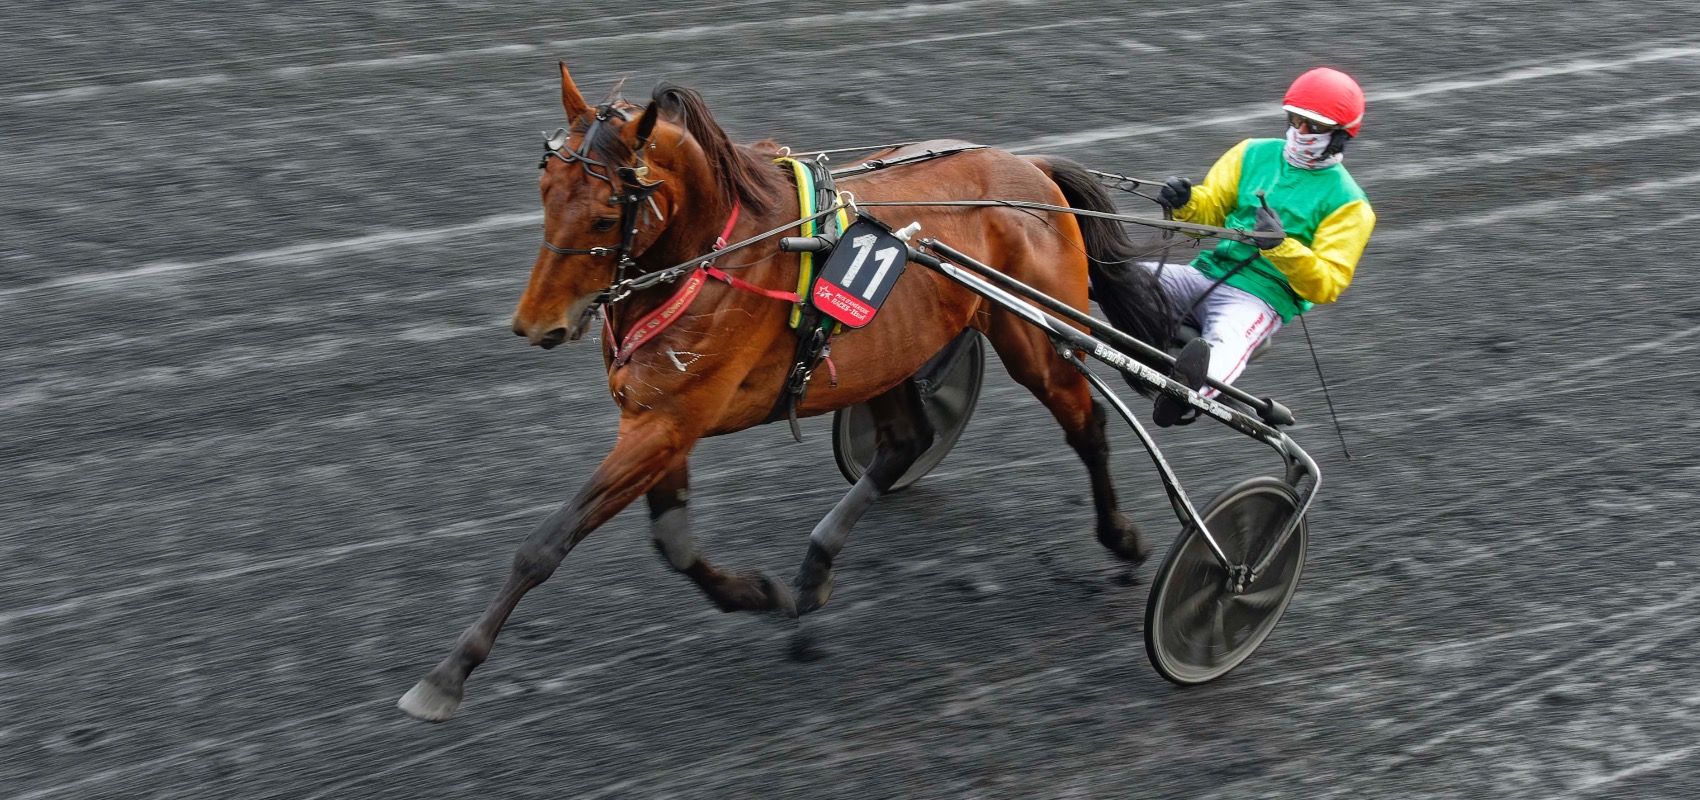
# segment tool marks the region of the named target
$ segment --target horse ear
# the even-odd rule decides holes
[[[569,121],[589,113],[592,109],[584,99],[571,77],[564,61],[560,61],[561,89],[563,106]]]
[[[660,115],[658,103],[651,102],[645,109],[635,125],[636,135],[634,141],[635,145],[634,149],[640,153],[647,144],[653,133]]]

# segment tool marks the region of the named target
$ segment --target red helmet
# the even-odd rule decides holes
[[[1291,84],[1283,99],[1283,108],[1287,111],[1308,117],[1329,125],[1340,125],[1352,136],[1358,135],[1365,110],[1365,97],[1358,83],[1343,72],[1320,66],[1304,73]]]

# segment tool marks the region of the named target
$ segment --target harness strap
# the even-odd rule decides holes
[[[713,258],[700,265],[662,306],[641,320],[627,332],[613,352],[613,364],[617,367],[628,363],[639,347],[663,331],[680,318],[700,292],[706,277],[712,277],[736,288],[778,299],[796,302],[795,294],[770,291],[732,276],[713,266]],[[742,202],[735,199],[728,221],[712,248],[716,252],[724,249],[738,219]],[[613,341],[614,333],[609,314],[604,313],[606,340]]]
[[[741,208],[741,199],[735,197],[733,207],[728,220],[723,230],[714,243],[713,250],[717,252],[725,248],[728,243],[728,238],[732,233],[738,219]]]
[[[614,366],[624,366],[641,345],[653,338],[676,321],[698,296],[706,278],[712,278],[739,290],[777,300],[793,303],[801,302],[794,292],[767,289],[738,278],[715,267],[705,265],[692,273],[671,298],[658,309],[640,321],[627,333],[614,353]],[[605,322],[606,329],[611,333],[613,328]]]
[[[695,270],[675,294],[658,309],[640,321],[627,333],[613,353],[613,365],[617,367],[625,365],[640,346],[663,331],[676,321],[696,298],[704,283],[707,269]]]
[[[739,290],[778,300],[794,303],[798,303],[802,300],[797,293],[781,290],[771,290],[748,282],[712,266],[706,266],[701,271],[711,277]]]

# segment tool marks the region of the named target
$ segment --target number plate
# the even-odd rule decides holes
[[[907,246],[882,226],[865,219],[859,219],[841,236],[815,281],[810,294],[813,304],[829,317],[850,328],[860,328],[870,323],[906,267]]]

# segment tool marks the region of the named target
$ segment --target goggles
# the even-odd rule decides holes
[[[1314,118],[1288,110],[1287,117],[1288,124],[1303,133],[1314,134],[1331,133],[1337,130],[1341,130],[1343,126],[1333,123],[1320,121]]]

